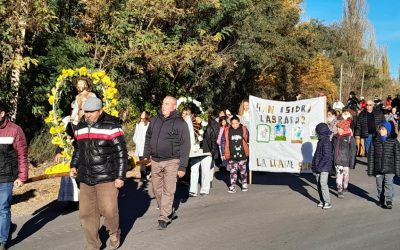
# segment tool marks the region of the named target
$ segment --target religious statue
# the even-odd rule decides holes
[[[84,114],[83,108],[84,104],[88,98],[95,97],[97,96],[92,92],[91,93],[91,89],[90,85],[91,81],[89,78],[83,77],[78,77],[75,82],[75,86],[78,92],[73,103],[71,105],[72,109],[72,113],[70,119],[70,121],[76,125]]]

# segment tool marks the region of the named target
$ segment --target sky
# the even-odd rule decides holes
[[[392,78],[398,79],[399,75],[398,71],[400,63],[400,14],[398,14],[400,9],[400,0],[366,0],[367,4],[367,15],[368,21],[372,24],[375,29],[376,42],[378,46],[384,46],[387,48],[388,52],[390,67],[390,73]],[[313,18],[319,19],[325,24],[330,24],[340,21],[342,17],[344,0],[304,0],[302,5],[303,9],[302,20],[304,21]]]

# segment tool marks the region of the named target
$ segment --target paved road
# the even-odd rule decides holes
[[[148,185],[130,181],[120,193],[121,226],[123,231],[124,241],[120,249],[277,249],[380,249],[400,250],[400,199],[396,199],[393,210],[386,210],[376,206],[374,178],[366,177],[366,165],[358,164],[355,170],[351,171],[351,184],[344,200],[336,198],[334,190],[334,179],[330,179],[331,183],[331,196],[333,207],[327,211],[317,208],[317,194],[312,174],[304,174],[299,177],[291,174],[254,174],[254,183],[247,193],[239,191],[235,194],[228,194],[226,184],[228,175],[218,173],[210,196],[191,198],[186,201],[185,186],[180,186],[177,202],[178,208],[178,218],[164,231],[157,230],[157,209]],[[64,215],[60,213],[62,205],[54,201],[31,216],[12,219],[18,224],[18,230],[14,234],[11,249],[83,249],[84,239],[79,224],[78,213],[74,212]],[[107,241],[104,227],[101,233],[103,241]],[[396,180],[396,190],[398,194],[400,181]]]

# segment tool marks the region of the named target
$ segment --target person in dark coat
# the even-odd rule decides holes
[[[176,187],[177,177],[182,178],[186,172],[186,168],[188,164],[191,145],[188,125],[177,110],[177,100],[171,96],[166,96],[163,100],[160,113],[157,116],[153,117],[147,130],[143,156],[145,160],[151,160],[151,171],[153,192],[156,198],[159,209],[158,221],[159,225],[158,229],[162,230],[166,229],[176,215],[173,209],[173,204]]]
[[[359,101],[354,91],[351,91],[349,95],[349,96],[346,106],[354,110],[358,110],[360,108],[359,105]]]
[[[79,203],[79,216],[81,224],[86,240],[86,249],[99,249],[102,244],[99,237],[99,228],[101,217],[104,217],[104,224],[107,229],[110,238],[109,249],[117,249],[120,245],[120,225],[118,207],[118,189],[123,187],[126,176],[128,154],[124,134],[117,118],[108,114],[102,110],[102,101],[96,97],[92,97],[87,99],[83,107],[84,115],[76,127],[74,134],[74,150],[70,166],[70,176],[75,177],[80,184]]]
[[[394,107],[400,108],[400,94],[397,94],[395,98],[392,100],[391,105],[392,109]]]
[[[331,171],[333,163],[333,155],[332,144],[330,140],[331,131],[326,123],[319,123],[316,127],[316,132],[318,136],[318,142],[316,150],[313,158],[312,165],[312,169],[316,176],[318,192],[319,193],[320,201],[317,207],[321,207],[324,209],[328,209],[332,207],[330,199],[328,183],[329,172]]]
[[[380,125],[378,126],[379,136],[374,141],[371,146],[369,155],[368,156],[368,176],[375,176],[379,201],[379,205],[386,208],[391,209],[393,205],[392,201],[394,192],[393,191],[393,181],[394,175],[400,176],[400,145],[398,140],[390,137],[391,127],[390,123],[385,121]]]
[[[334,162],[336,173],[336,180],[338,196],[340,198],[344,198],[344,194],[347,190],[348,185],[349,181],[349,168],[354,168],[355,164],[356,152],[356,143],[351,131],[350,126],[351,121],[347,120],[340,120],[337,124],[338,133],[332,137],[332,142],[334,154]]]
[[[378,125],[384,121],[384,116],[382,111],[378,108],[374,108],[374,102],[371,100],[367,100],[367,107],[365,110],[361,111],[357,119],[355,131],[355,136],[357,137],[364,138],[365,151],[368,154],[370,146],[372,141],[377,135],[377,129]]]

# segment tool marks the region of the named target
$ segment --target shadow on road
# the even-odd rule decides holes
[[[368,164],[368,162],[365,162],[361,160],[357,159],[356,160],[356,164],[364,165],[367,166]]]
[[[230,185],[230,175],[229,171],[220,169],[219,171],[215,173],[214,177],[218,180],[222,180],[226,185],[228,188]]]
[[[185,181],[179,181],[177,182],[176,191],[174,198],[173,207],[174,211],[176,211],[178,210],[181,203],[185,203],[187,202],[189,198],[189,193],[190,181],[189,179],[189,183]]]
[[[377,203],[377,200],[376,200],[368,195],[370,193],[365,190],[358,187],[353,184],[349,183],[348,188],[348,192],[358,196],[368,201],[373,203]]]
[[[127,179],[123,188],[120,189],[118,198],[119,204],[119,211],[121,234],[121,246],[130,231],[133,227],[137,219],[143,216],[147,211],[149,209],[152,198],[150,197],[148,188],[149,184],[148,182],[144,182],[140,185],[140,183],[135,181],[131,179]],[[100,238],[103,244],[102,247],[106,247],[106,242],[108,238],[108,234],[104,226],[100,229]]]
[[[21,194],[15,195],[13,195],[13,203],[11,204],[18,204],[18,203],[27,201],[32,198],[36,196],[35,191],[36,193],[36,189],[31,189]]]
[[[67,204],[68,203],[55,200],[41,208],[37,210],[33,213],[33,217],[24,224],[19,231],[17,237],[16,237],[10,241],[8,247],[13,246],[21,242],[29,237],[35,233],[47,224],[57,218],[58,216],[67,214],[65,209]],[[68,211],[73,213],[73,210]]]
[[[400,186],[400,177],[396,176],[395,176],[393,181],[395,185],[396,185]]]
[[[302,174],[300,177],[292,174],[286,173],[277,173],[257,172],[253,172],[253,184],[270,185],[278,185],[287,186],[294,191],[295,191],[312,201],[318,203],[319,201],[315,198],[309,192],[305,187],[310,186],[308,182],[304,181],[304,179],[314,184],[315,180],[314,175],[308,174]],[[229,172],[218,172],[214,175],[216,179],[224,181],[228,186],[230,185]],[[315,195],[317,196],[318,194],[316,191]]]

